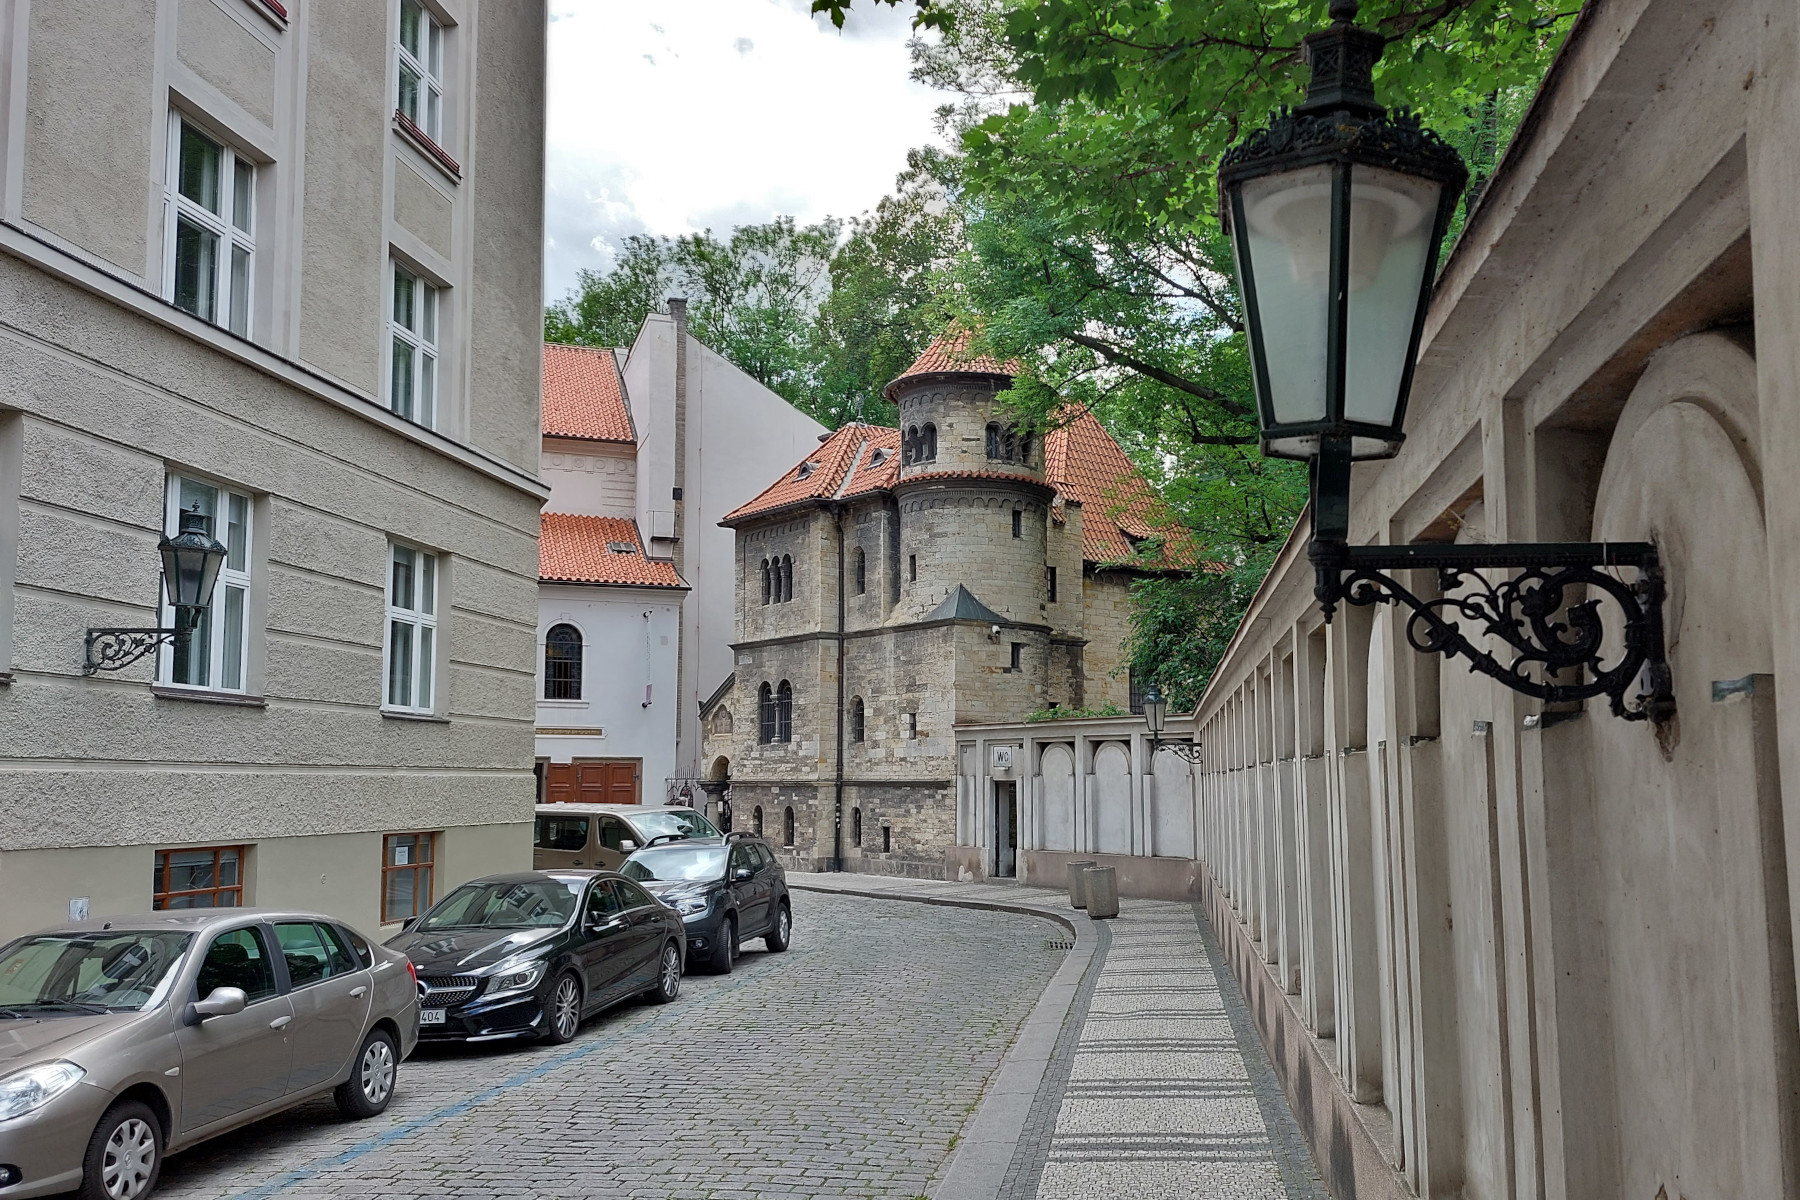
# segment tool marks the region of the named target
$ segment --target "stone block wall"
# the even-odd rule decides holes
[[[837,628],[837,564],[835,524],[829,514],[815,508],[737,531],[738,619],[736,625],[739,641],[798,635]],[[780,560],[785,556],[793,561],[792,601],[762,603],[761,564]]]
[[[925,381],[905,391],[897,398],[902,432],[929,423],[937,428],[937,451],[934,460],[903,465],[900,478],[935,471],[971,471],[1002,470],[1041,479],[1043,462],[1041,439],[1033,439],[1029,461],[1008,463],[989,461],[986,451],[986,426],[993,421],[1007,426],[1012,422],[997,397],[993,380],[953,382]]]
[[[1087,642],[1084,652],[1086,705],[1096,707],[1110,702],[1125,710],[1129,703],[1129,680],[1124,668],[1124,644],[1130,633],[1130,576],[1116,572],[1088,572],[1083,579],[1084,618]]]
[[[1045,623],[1045,545],[1049,492],[1033,484],[1012,485],[987,481],[931,481],[901,486],[901,566],[909,575],[902,584],[901,601],[889,622],[916,621],[930,613],[958,584],[964,584],[986,605],[1011,621]],[[1020,537],[1012,537],[1013,511],[1022,512]],[[916,560],[917,579],[910,579],[910,562]]]

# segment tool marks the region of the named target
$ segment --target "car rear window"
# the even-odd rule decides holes
[[[587,846],[591,818],[584,815],[539,815],[536,819],[536,831],[535,844],[537,848],[571,851],[579,851]]]

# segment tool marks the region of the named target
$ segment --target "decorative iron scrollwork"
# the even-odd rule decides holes
[[[1153,761],[1155,753],[1162,751],[1172,752],[1191,765],[1198,766],[1202,764],[1203,756],[1203,747],[1197,742],[1164,741],[1156,738],[1153,742],[1151,756]]]
[[[1311,556],[1317,572],[1316,592],[1328,622],[1339,602],[1362,606],[1389,602],[1410,609],[1405,636],[1417,651],[1467,659],[1471,669],[1547,703],[1577,702],[1606,695],[1614,714],[1628,720],[1664,720],[1674,712],[1671,678],[1664,650],[1662,615],[1665,586],[1656,547],[1642,543],[1573,543],[1500,545],[1357,547],[1315,541]],[[1439,596],[1422,599],[1386,572],[1398,569],[1436,569]],[[1609,652],[1599,609],[1608,601],[1618,609],[1623,625],[1622,647]],[[1465,622],[1512,651],[1508,662],[1480,648],[1461,631]],[[1636,567],[1639,578],[1630,584],[1602,568]],[[1627,703],[1626,694],[1641,675],[1649,688]],[[1521,573],[1495,581],[1481,572],[1509,568]]]
[[[191,635],[191,630],[148,628],[97,628],[87,630],[85,641],[85,658],[82,670],[83,675],[92,675],[98,672],[119,670],[134,663],[166,642],[173,645]]]

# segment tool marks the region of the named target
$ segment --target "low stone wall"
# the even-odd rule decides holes
[[[1223,891],[1217,887],[1203,864],[1198,865],[1196,881],[1204,908],[1227,961],[1242,990],[1259,1035],[1326,1186],[1335,1200],[1417,1200],[1412,1190],[1391,1166],[1375,1132],[1359,1110],[1368,1109],[1372,1117],[1385,1123],[1385,1109],[1357,1105],[1341,1087],[1329,1056],[1334,1042],[1313,1037],[1289,999],[1264,964],[1258,950]]]
[[[1067,863],[1082,860],[1114,868],[1117,876],[1119,894],[1123,897],[1193,902],[1202,898],[1198,861],[1190,858],[1158,858],[1128,855],[1039,850],[1022,852],[1020,882],[1027,885],[1062,889],[1067,887]]]

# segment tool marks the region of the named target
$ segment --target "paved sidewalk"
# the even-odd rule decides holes
[[[1117,919],[1095,922],[1069,907],[1064,892],[1015,886],[796,873],[789,876],[790,887],[1037,914],[1071,929],[1073,949],[1028,1019],[964,1133],[961,1149],[932,1193],[935,1200],[1322,1200],[1327,1196],[1205,917],[1196,904],[1124,899]]]

